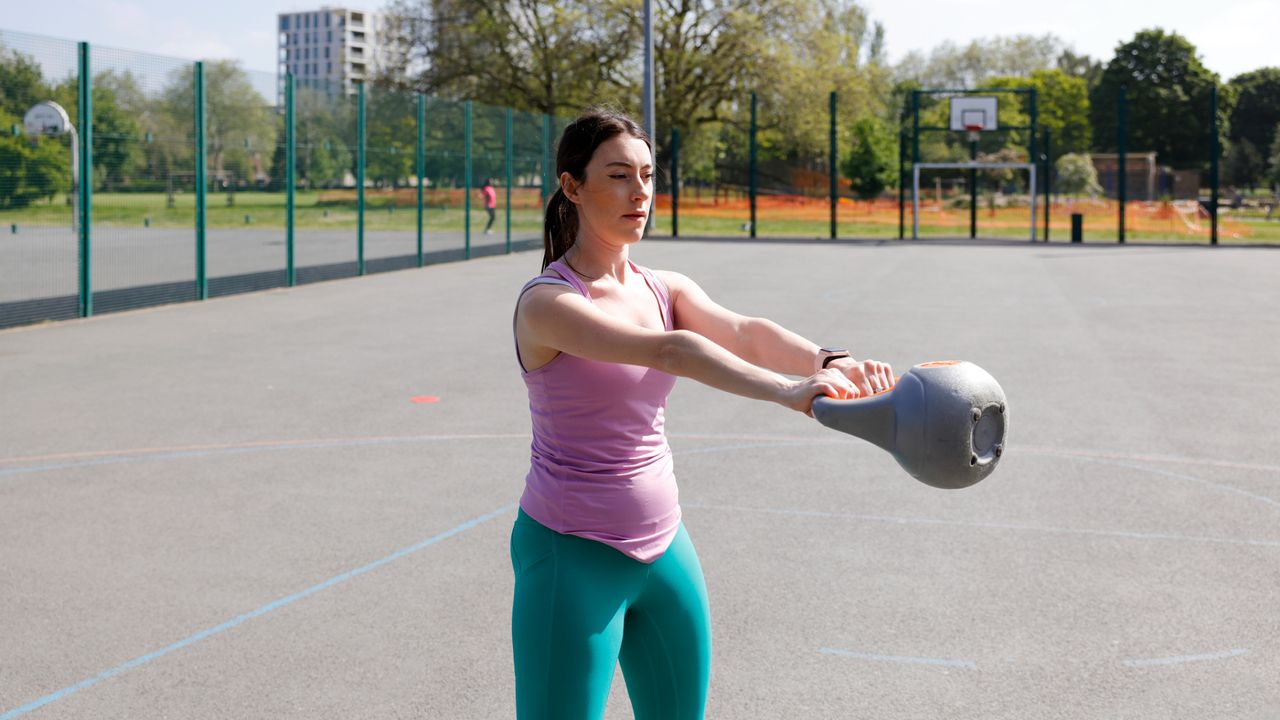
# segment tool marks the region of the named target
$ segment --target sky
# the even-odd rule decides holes
[[[1104,61],[1111,57],[1116,46],[1140,30],[1155,26],[1179,32],[1195,44],[1205,65],[1225,79],[1264,66],[1280,66],[1280,45],[1273,41],[1280,23],[1280,1],[1267,0],[1059,0],[1055,2],[1017,2],[1013,0],[861,0],[872,17],[885,25],[888,56],[894,63],[911,50],[927,51],[947,39],[961,46],[975,38],[1017,34],[1055,34],[1076,51]],[[0,29],[88,41],[93,44],[189,59],[240,59],[247,69],[275,72],[275,31],[276,13],[318,9],[322,1],[313,4],[272,0],[223,0],[217,3],[164,0],[60,0],[34,3],[5,0],[19,11],[4,13]],[[376,12],[382,1],[352,7]]]

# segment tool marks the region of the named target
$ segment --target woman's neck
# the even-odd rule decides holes
[[[594,242],[585,242],[581,238],[566,252],[562,258],[571,270],[585,280],[592,281],[610,278],[622,283],[627,271],[628,259],[628,245],[623,245],[617,248],[609,248]]]

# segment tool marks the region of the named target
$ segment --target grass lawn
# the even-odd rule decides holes
[[[174,208],[167,208],[165,193],[95,193],[92,214],[95,227],[194,227],[194,194],[175,194]],[[208,228],[285,227],[285,194],[279,193],[241,192],[235,194],[233,205],[224,193],[207,195]],[[1202,217],[1189,223],[1156,206],[1135,204],[1127,216],[1127,240],[1208,244],[1208,220]],[[299,229],[355,228],[358,220],[353,191],[301,191],[295,194],[295,227]],[[802,206],[757,208],[757,234],[761,237],[826,238],[830,233],[828,210],[819,202]],[[747,208],[688,205],[682,205],[678,228],[682,237],[749,237]],[[842,203],[838,212],[839,237],[897,238],[898,229],[897,206]],[[402,189],[396,193],[369,190],[366,194],[365,229],[414,232],[417,212]],[[1070,211],[1084,211],[1086,242],[1116,242],[1116,215],[1114,206],[1057,205],[1052,212],[1051,238],[1065,241],[1070,234]],[[1220,217],[1219,240],[1222,244],[1280,244],[1280,216],[1273,220],[1224,210]],[[71,225],[71,208],[64,195],[18,210],[0,210],[0,225]],[[1027,208],[979,209],[978,236],[1023,239],[1029,236]],[[969,214],[963,209],[921,211],[921,237],[966,237],[969,230]],[[461,231],[465,225],[460,191],[453,191],[447,200],[425,207],[424,228],[429,231]],[[520,189],[511,219],[513,234],[539,234],[543,226],[535,189]],[[654,217],[654,234],[671,235],[671,209],[660,202]],[[477,197],[472,203],[471,224],[473,232],[480,232],[488,218]],[[500,194],[495,234],[505,233],[504,198]],[[910,209],[906,215],[906,234],[911,234]],[[1042,234],[1040,215],[1037,236]]]

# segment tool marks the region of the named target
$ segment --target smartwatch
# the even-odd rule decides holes
[[[825,369],[833,360],[851,357],[850,353],[845,348],[831,347],[822,347],[819,351],[820,355],[824,356],[821,363],[820,368]]]

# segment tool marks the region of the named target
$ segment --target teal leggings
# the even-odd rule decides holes
[[[511,534],[511,557],[516,576],[512,620],[517,716],[521,720],[595,720],[603,717],[616,665],[620,662],[636,720],[699,720],[704,717],[711,657],[709,609],[701,566],[683,524],[669,549],[652,564],[641,563],[600,542],[554,532],[520,511]]]

